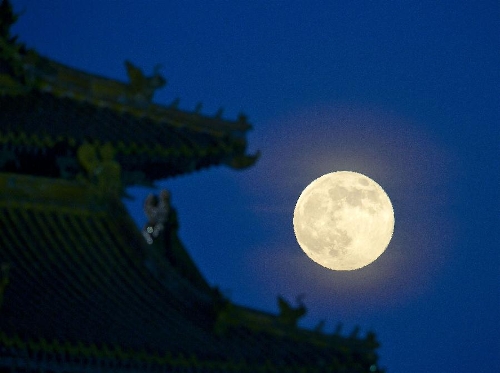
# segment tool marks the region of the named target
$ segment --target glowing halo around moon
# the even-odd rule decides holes
[[[298,199],[294,212],[293,223],[295,234],[298,242],[303,251],[315,262],[327,268],[334,270],[353,270],[361,268],[375,261],[386,249],[392,237],[395,222],[392,204],[388,196],[379,184],[362,174],[349,171],[338,171],[321,176],[309,184],[303,191]]]

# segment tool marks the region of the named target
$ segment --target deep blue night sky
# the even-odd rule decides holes
[[[24,12],[13,30],[27,46],[52,59],[89,72],[126,81],[124,62],[127,58],[150,74],[158,62],[169,84],[155,95],[155,102],[167,105],[179,96],[182,109],[191,110],[201,101],[204,113],[211,115],[224,105],[224,117],[233,119],[243,110],[255,128],[249,136],[249,152],[262,151],[261,160],[252,168],[241,172],[221,167],[158,182],[158,188],[169,188],[179,215],[182,239],[208,281],[218,286],[235,302],[276,313],[278,293],[292,301],[303,292],[309,311],[302,325],[311,328],[324,318],[328,333],[341,321],[347,334],[358,324],[363,332],[374,329],[381,343],[381,364],[390,372],[500,372],[500,297],[499,192],[500,5],[499,1],[245,1],[94,1],[13,0],[16,12]],[[292,214],[296,200],[305,186],[322,174],[339,170],[361,171],[384,187],[394,205],[396,221],[394,237],[385,253],[371,265],[358,271],[334,272],[312,263],[300,249],[293,235]],[[146,223],[141,204],[150,189],[136,188],[129,190],[138,198],[126,202],[139,226]]]

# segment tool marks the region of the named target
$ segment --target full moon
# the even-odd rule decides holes
[[[327,268],[334,270],[353,270],[361,268],[375,261],[386,249],[392,237],[395,222],[393,209],[390,199],[380,185],[365,175],[349,171],[340,171],[323,175],[309,184],[303,191],[298,200],[294,211],[293,224],[296,237],[301,248],[315,262]]]

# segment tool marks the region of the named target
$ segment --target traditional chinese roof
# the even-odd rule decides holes
[[[10,174],[0,174],[0,202],[2,302],[0,313],[0,356],[19,356],[20,351],[30,356],[31,364],[55,364],[59,361],[87,361],[83,365],[95,367],[106,361],[117,369],[125,363],[146,367],[146,371],[186,364],[200,368],[194,371],[253,371],[258,368],[267,371],[331,371],[335,367],[347,366],[350,372],[367,371],[376,361],[375,349],[377,344],[372,335],[362,338],[350,338],[303,330],[280,322],[280,317],[235,305],[220,298],[212,288],[181,272],[145,241],[125,211],[119,199],[103,195],[83,182]],[[0,366],[6,362],[0,358]]]
[[[167,192],[147,199],[145,208],[149,221],[141,233],[133,223],[121,201],[123,185],[155,180],[222,163],[238,168],[252,165],[257,156],[247,156],[245,134],[250,127],[244,117],[231,121],[153,104],[151,99],[155,89],[166,82],[156,73],[149,77],[127,62],[130,83],[124,83],[88,74],[62,65],[26,49],[10,36],[4,25],[12,23],[8,2],[3,0],[0,7],[0,371],[25,372],[165,372],[178,371],[201,372],[356,372],[377,371],[376,341],[372,332],[362,338],[354,334],[348,337],[297,328],[297,319],[305,313],[304,305],[294,308],[280,298],[280,314],[270,314],[234,304],[206,281],[177,236],[178,223]]]
[[[243,114],[236,120],[223,119],[220,112],[210,116],[202,114],[198,108],[192,111],[179,110],[175,102],[165,106],[153,103],[152,98],[155,90],[165,85],[166,81],[157,71],[151,76],[144,75],[141,70],[126,60],[125,64],[130,82],[123,82],[102,77],[75,69],[46,58],[16,42],[15,38],[0,34],[0,108],[0,171],[33,174],[37,173],[41,176],[73,178],[82,170],[76,156],[79,147],[86,142],[98,146],[111,144],[115,151],[115,159],[121,166],[124,185],[149,182],[224,163],[234,168],[244,168],[253,164],[259,156],[246,154],[246,132],[252,128]]]

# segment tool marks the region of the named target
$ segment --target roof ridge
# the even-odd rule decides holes
[[[169,123],[178,122],[187,127],[219,131],[229,131],[233,130],[246,131],[252,128],[247,121],[246,115],[240,114],[236,120],[223,119],[221,108],[212,116],[202,114],[200,103],[191,111],[185,111],[178,108],[179,99],[175,99],[168,106],[159,104],[152,101],[154,90],[164,86],[166,81],[155,68],[154,76],[145,76],[139,68],[125,60],[125,64],[130,80],[126,82],[116,79],[109,78],[99,74],[90,73],[78,68],[74,68],[43,56],[34,51],[30,51],[20,56],[23,61],[23,67],[26,74],[32,77],[36,82],[37,89],[43,92],[50,92],[59,97],[68,97],[80,102],[89,102],[100,107],[108,107],[120,112],[126,112],[137,117],[147,117],[159,122],[164,121],[167,115]]]

